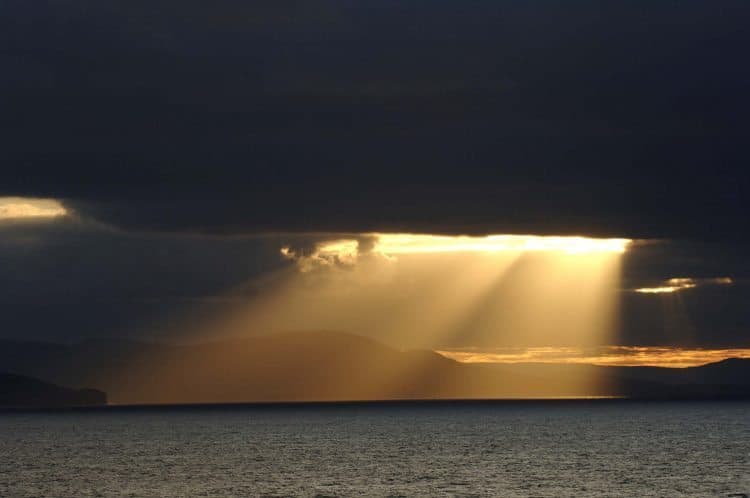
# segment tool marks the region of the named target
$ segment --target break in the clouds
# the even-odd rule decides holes
[[[284,259],[295,261],[301,272],[308,272],[317,268],[342,267],[352,267],[362,256],[375,255],[390,261],[399,255],[418,254],[463,253],[559,253],[569,255],[607,253],[623,253],[632,241],[622,238],[601,239],[577,236],[501,235],[475,236],[447,236],[423,234],[395,233],[388,234],[378,233],[366,233],[350,238],[336,238],[318,241],[311,248],[295,248],[284,245],[279,252]]]
[[[59,201],[52,199],[40,199],[16,197],[0,197],[0,221],[5,220],[23,220],[30,219],[37,220],[49,218],[55,218],[67,215],[68,211]]]
[[[204,315],[221,315],[228,307],[248,311],[272,298],[286,277],[298,281],[292,303],[304,305],[296,315],[290,307],[280,307],[267,322],[247,320],[234,329],[209,328],[212,334],[261,334],[277,330],[260,325],[277,325],[280,330],[302,330],[314,323],[369,336],[394,346],[452,350],[465,346],[472,336],[482,340],[480,347],[524,346],[507,342],[528,340],[520,335],[499,333],[510,324],[467,321],[461,329],[439,317],[434,299],[441,299],[441,314],[462,305],[456,296],[475,298],[476,313],[496,311],[495,318],[514,316],[505,309],[520,292],[532,292],[525,274],[539,283],[548,277],[532,263],[544,255],[532,252],[509,267],[510,252],[411,252],[415,247],[395,234],[378,241],[362,234],[290,234],[235,236],[127,231],[88,221],[85,217],[60,216],[43,223],[0,223],[0,315],[4,318],[0,337],[68,342],[89,338],[111,337],[179,341],[188,338],[193,324]],[[743,283],[750,275],[744,247],[688,242],[633,244],[621,255],[623,288],[645,287],[679,275],[733,275],[735,285],[701,285],[668,299],[655,299],[648,294],[619,292],[621,322],[611,344],[633,346],[673,346],[720,349],[749,347],[750,316],[747,312],[748,286]],[[497,289],[497,301],[478,299],[478,295],[504,267],[509,279]],[[279,251],[286,246],[299,255],[315,255],[314,271],[300,272],[300,261],[285,259]],[[423,335],[426,325],[461,332],[453,341],[440,341]],[[397,309],[408,309],[413,321],[394,334],[387,324],[398,318]],[[427,247],[446,249],[441,237],[423,236],[410,240],[435,244]],[[582,289],[573,282],[559,282],[572,298]],[[347,252],[333,251],[332,241],[346,241]],[[584,273],[571,272],[549,277],[584,278]],[[324,322],[322,312],[329,310],[338,321]],[[529,316],[547,320],[539,310],[528,309]],[[596,257],[594,253],[567,256],[584,260]],[[356,260],[344,258],[344,253],[353,255],[356,244]],[[330,258],[328,265],[316,261],[320,257]]]

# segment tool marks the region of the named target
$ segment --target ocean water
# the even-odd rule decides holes
[[[582,401],[549,403],[470,403],[256,407],[199,407],[176,409],[116,409],[81,411],[0,413],[0,497],[41,496],[67,497],[90,496],[619,496],[739,496],[750,493],[750,402],[666,402]]]

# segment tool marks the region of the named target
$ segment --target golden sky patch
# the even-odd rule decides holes
[[[27,219],[34,219],[53,218],[63,216],[69,213],[59,201],[52,199],[44,199],[17,197],[0,197],[0,220]]]
[[[486,350],[468,348],[461,350],[441,350],[437,352],[447,357],[463,363],[499,363],[503,364],[526,363],[574,364],[585,364],[605,366],[649,366],[679,368],[698,366],[723,360],[729,358],[750,358],[750,349],[744,348],[720,349],[697,349],[651,346],[607,346],[599,348],[591,349],[567,347],[511,348]]]
[[[689,278],[682,277],[678,278],[671,278],[665,281],[660,285],[652,287],[642,287],[634,289],[634,292],[645,294],[668,294],[695,288],[699,286],[708,285],[730,285],[734,283],[730,277],[704,278]]]
[[[504,235],[490,235],[482,237],[425,235],[417,234],[371,234],[377,239],[373,250],[387,254],[429,253],[444,252],[528,252],[549,251],[573,254],[604,252],[623,253],[626,249],[631,240],[620,238],[592,238],[577,236]]]

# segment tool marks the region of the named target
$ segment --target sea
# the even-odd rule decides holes
[[[112,407],[50,411],[8,411],[0,413],[0,497],[165,496],[319,496],[455,496],[532,497],[633,496],[750,496],[750,402],[655,402],[616,400],[550,400],[546,401],[361,403],[264,405],[215,405],[168,407]]]

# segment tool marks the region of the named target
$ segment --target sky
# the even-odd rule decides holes
[[[366,240],[369,233],[583,235],[637,240],[622,256],[617,292],[618,318],[613,345],[750,348],[748,300],[748,123],[750,70],[743,57],[750,40],[748,2],[510,2],[389,1],[237,2],[106,2],[79,0],[32,2],[9,0],[0,5],[0,131],[0,303],[1,337],[67,341],[90,337],[171,337],[186,323],[214,314],[222,303],[256,299],[276,275],[299,271],[299,261],[279,253],[284,246],[309,255],[322,240]],[[433,342],[429,347],[469,348],[478,344]],[[482,347],[524,346],[486,340]]]

